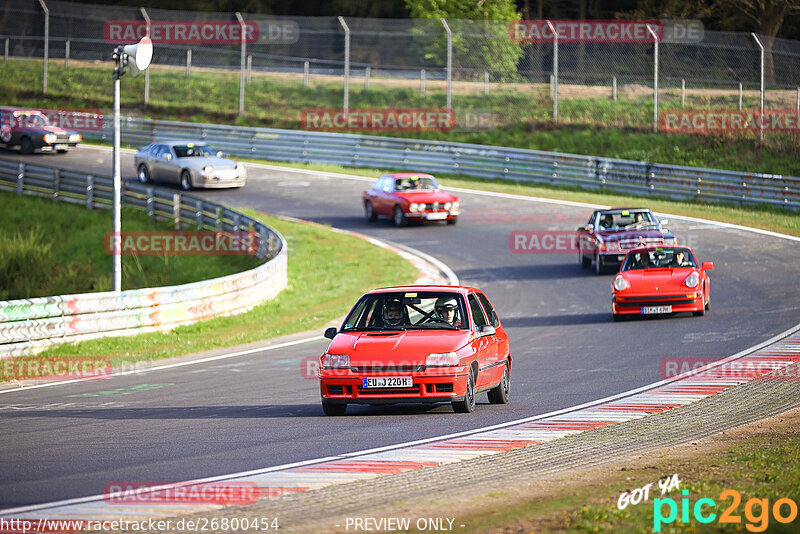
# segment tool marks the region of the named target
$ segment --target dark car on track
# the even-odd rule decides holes
[[[0,143],[9,148],[18,146],[22,154],[29,154],[37,150],[44,152],[55,152],[62,153],[78,145],[83,138],[78,132],[66,130],[50,123],[46,115],[39,110],[32,110],[0,108]]]
[[[613,208],[594,211],[586,224],[578,228],[578,260],[582,268],[589,268],[593,262],[598,275],[610,268],[618,270],[628,251],[639,246],[674,245],[678,243],[674,234],[663,227],[669,223],[667,219],[658,219],[648,208]]]

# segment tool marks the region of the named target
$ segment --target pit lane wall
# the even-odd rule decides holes
[[[213,203],[155,187],[123,182],[122,204],[145,210],[151,218],[172,220],[175,228],[194,228],[198,230],[255,232],[259,239],[258,256],[265,262],[254,269],[224,277],[176,286],[44,297],[0,302],[0,360],[35,353],[55,344],[112,336],[132,335],[146,332],[163,331],[202,320],[244,312],[264,301],[275,297],[287,284],[288,244],[278,232],[247,216]],[[0,190],[51,198],[55,201],[83,204],[88,209],[110,209],[112,205],[113,183],[110,178],[77,173],[51,167],[0,160]]]
[[[412,172],[449,173],[480,178],[513,180],[561,186],[577,186],[589,190],[602,188],[630,194],[707,202],[722,202],[746,205],[768,205],[800,210],[800,177],[740,172],[504,147],[368,135],[230,126],[121,117],[121,142],[138,148],[159,139],[187,138],[207,141],[215,148],[238,156],[280,161],[339,164],[345,166],[405,170]],[[105,121],[103,130],[84,133],[84,138],[111,143],[113,136],[109,121]]]

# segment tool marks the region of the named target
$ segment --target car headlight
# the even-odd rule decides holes
[[[417,212],[420,206],[416,203],[410,203],[409,207],[409,211],[413,212]]]
[[[79,134],[70,134],[69,139],[70,142],[76,143],[81,141],[82,139],[81,135]]]
[[[686,277],[683,284],[690,288],[694,288],[698,286],[699,282],[699,277],[696,272],[692,272]]]
[[[436,367],[457,366],[459,362],[459,358],[455,352],[448,352],[444,353],[430,353],[426,359],[426,366],[431,367]]]
[[[245,172],[245,168],[243,164],[241,163],[237,163],[236,167],[235,167],[238,172]]]
[[[209,174],[213,172],[213,166],[207,165],[203,169],[206,174]]]
[[[444,204],[444,208],[446,211],[450,211],[451,207],[452,207],[452,203],[448,202]]]
[[[629,281],[623,276],[618,276],[614,281],[613,285],[615,290],[620,291],[627,289],[630,285]]]
[[[616,241],[612,241],[605,244],[605,250],[620,250],[620,243]]]
[[[677,238],[673,237],[671,238],[664,238],[663,240],[663,244],[666,245],[676,245],[677,243]]]
[[[327,369],[342,368],[350,368],[349,356],[345,354],[335,354],[325,353],[323,358],[322,367]]]
[[[453,202],[452,206],[452,210],[455,211],[459,210],[460,206],[460,202],[456,201],[457,202]]]
[[[49,144],[55,143],[57,137],[55,134],[49,133],[43,136],[44,143],[45,142]]]

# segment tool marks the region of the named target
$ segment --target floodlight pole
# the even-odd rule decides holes
[[[440,20],[447,34],[447,56],[446,79],[446,107],[449,113],[452,111],[452,32],[445,18],[441,18]]]
[[[559,75],[558,68],[559,64],[558,53],[558,34],[551,21],[549,20],[545,20],[552,33],[554,41],[553,54],[553,78],[554,82],[553,95],[553,121],[554,125],[558,125],[558,97]]]
[[[241,28],[240,70],[239,93],[239,103],[238,114],[241,115],[244,113],[245,105],[245,81],[246,47],[246,25],[240,12],[236,12],[235,15],[237,18]]]
[[[43,61],[44,65],[43,78],[43,93],[47,95],[48,83],[49,43],[49,10],[44,1],[45,0],[39,0],[40,5],[45,15],[44,40],[44,48]]]
[[[760,142],[763,143],[764,137],[764,125],[763,121],[764,111],[765,85],[765,49],[759,37],[753,32],[751,34],[760,49],[760,114],[759,118],[760,132]]]
[[[114,77],[113,122],[113,155],[112,159],[113,171],[113,221],[112,244],[113,276],[113,291],[118,292],[122,291],[121,252],[121,186],[120,163],[120,79],[124,71],[124,63],[122,47],[117,47],[114,51],[113,57],[115,62]]]
[[[654,40],[654,102],[653,131],[658,132],[658,117],[659,103],[658,99],[659,85],[658,75],[659,67],[659,39],[657,35],[653,30],[648,23],[647,29]]]
[[[343,17],[339,15],[338,20],[345,33],[345,46],[344,69],[344,85],[343,108],[344,114],[347,119],[349,111],[349,89],[350,67],[350,29]]]
[[[145,108],[149,105],[150,84],[150,80],[149,67],[145,72],[144,99],[144,106]],[[146,36],[149,37],[151,28],[151,22],[149,17],[144,7],[140,7],[141,14],[145,20],[146,24]]]

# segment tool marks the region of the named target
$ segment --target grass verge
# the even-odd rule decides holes
[[[400,256],[355,237],[332,232],[325,226],[287,221],[250,210],[240,210],[281,232],[289,244],[288,276],[290,285],[274,299],[266,302],[245,313],[182,326],[165,333],[152,333],[123,338],[108,338],[52,347],[40,356],[109,356],[114,366],[237,345],[317,328],[344,314],[362,293],[376,287],[411,283],[418,277],[415,268]]]
[[[0,227],[11,230],[0,234],[0,300],[112,290],[112,256],[105,251],[103,244],[106,234],[112,230],[112,214],[110,210],[87,210],[82,206],[60,202],[56,203],[49,199],[29,196],[19,196],[9,192],[0,192],[0,204],[14,208],[0,210]],[[224,276],[256,267],[261,262],[252,256],[220,255],[191,256],[187,255],[124,255],[122,259],[123,289],[129,289],[182,284]],[[171,224],[152,222],[142,211],[123,207],[123,231],[171,231]]]
[[[727,436],[708,438],[703,445],[707,449],[661,453],[636,462],[636,466],[606,468],[601,474],[596,472],[583,479],[579,477],[548,486],[543,496],[529,499],[521,498],[510,491],[495,493],[493,501],[505,500],[514,504],[498,504],[457,517],[466,527],[462,532],[536,532],[651,533],[655,531],[654,510],[656,498],[672,498],[676,501],[677,516],[672,522],[659,524],[660,532],[668,533],[691,532],[797,532],[800,517],[796,515],[790,523],[782,523],[776,520],[773,508],[778,499],[790,499],[796,507],[800,498],[800,436],[797,431],[800,415],[799,410],[794,410],[791,422],[771,426],[762,422],[756,431],[738,429],[734,431],[735,439]],[[619,510],[618,499],[623,492],[629,492],[653,482],[648,500]],[[719,495],[725,490],[737,490],[742,500],[731,513],[740,519],[740,523],[721,523],[720,519],[725,510],[733,507],[733,497]],[[662,496],[657,480],[677,474],[681,481],[679,490],[674,490]],[[706,503],[702,508],[703,515],[716,514],[715,520],[705,524],[694,518],[695,505],[700,498],[712,499],[715,504]],[[750,499],[768,500],[767,511],[757,504],[749,503]],[[784,501],[781,508],[782,517],[790,517],[790,506]],[[658,505],[665,518],[669,515],[669,505]],[[681,490],[688,490],[688,507],[683,503]],[[682,523],[683,506],[688,510],[688,522]]]

